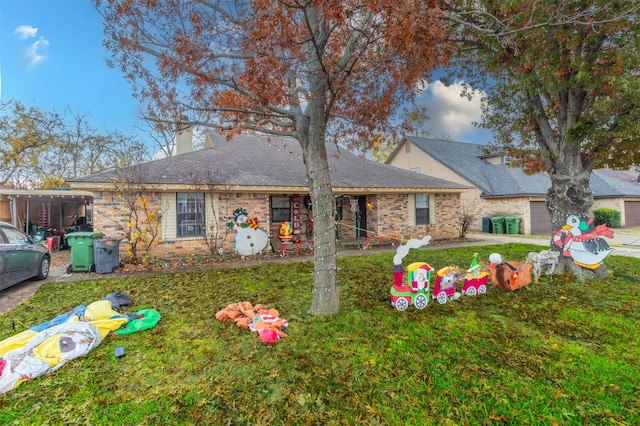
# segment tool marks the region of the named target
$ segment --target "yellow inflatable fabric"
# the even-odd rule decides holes
[[[4,358],[5,354],[10,351],[17,348],[22,347],[32,338],[38,334],[38,332],[28,329],[23,331],[0,342],[0,358]]]
[[[112,309],[112,305],[111,301],[107,300],[99,300],[88,305],[83,316],[83,320],[91,322],[92,321],[109,319],[113,317],[123,317],[120,313]]]
[[[104,339],[109,333],[109,332],[117,330],[123,325],[129,321],[128,318],[122,318],[117,318],[101,320],[91,321],[91,325],[92,324],[96,326],[99,332],[102,339]]]
[[[48,364],[53,367],[60,363],[62,359],[62,354],[60,346],[60,340],[61,336],[59,333],[48,338],[35,348],[34,348],[32,356],[35,358],[47,363]]]

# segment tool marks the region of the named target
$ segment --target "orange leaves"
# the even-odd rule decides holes
[[[108,33],[117,35],[117,40],[131,40],[136,42],[118,45],[107,43],[127,76],[131,78],[142,95],[154,100],[160,110],[184,109],[185,105],[201,116],[200,121],[213,122],[224,128],[254,128],[272,131],[287,129],[294,123],[294,113],[316,117],[324,121],[338,120],[354,124],[351,128],[354,134],[379,126],[396,110],[396,106],[412,96],[416,81],[426,78],[429,71],[446,62],[452,51],[446,41],[445,26],[435,2],[384,0],[365,2],[353,0],[274,1],[230,2],[225,7],[202,2],[120,1],[119,6],[93,0],[104,9]],[[322,113],[305,113],[312,100]]]

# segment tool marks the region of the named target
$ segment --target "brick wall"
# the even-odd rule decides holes
[[[373,212],[367,216],[376,219],[367,221],[369,229],[373,229],[379,235],[385,237],[393,237],[402,241],[412,238],[420,238],[429,234],[434,239],[446,239],[459,237],[458,227],[460,215],[460,199],[458,194],[435,194],[435,223],[426,225],[411,225],[408,211],[409,205],[409,194],[386,194],[369,196],[367,200],[373,203]]]
[[[372,239],[382,236],[386,239],[395,238],[400,241],[430,235],[435,239],[454,238],[458,236],[458,226],[460,207],[459,195],[435,194],[436,220],[434,224],[417,226],[409,224],[408,208],[409,204],[409,196],[405,194],[397,195],[367,195],[367,228]],[[277,242],[280,223],[271,223],[269,194],[219,194],[219,226],[221,230],[217,246],[227,253],[234,252],[236,231],[227,227],[227,222],[234,220],[233,211],[238,208],[245,208],[249,218],[257,218],[259,228],[268,234],[270,239]],[[111,237],[123,238],[116,222],[123,222],[124,200],[103,192],[94,192],[94,229]],[[165,228],[161,223],[159,241],[152,247],[151,258],[160,260],[187,258],[191,256],[205,256],[211,254],[211,250],[203,238],[193,238],[165,239],[162,233]],[[343,238],[355,238],[356,218],[350,207],[349,199],[345,198],[342,207],[344,224],[349,226],[342,226]],[[162,208],[163,193],[149,193],[149,208]],[[307,210],[301,205],[301,239],[306,240],[306,226]],[[126,252],[128,241],[121,241],[120,247],[123,257]],[[175,215],[166,214],[170,218],[175,218]],[[271,250],[270,244],[264,250]]]
[[[530,234],[531,225],[530,222],[530,201],[536,201],[529,197],[508,197],[510,198],[486,199],[479,199],[474,201],[468,200],[464,200],[464,207],[469,213],[474,215],[474,219],[469,229],[472,231],[482,231],[482,217],[506,216],[517,217],[521,218],[520,225],[520,233],[525,234]],[[544,202],[544,199],[539,200]]]

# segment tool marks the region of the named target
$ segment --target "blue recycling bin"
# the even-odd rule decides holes
[[[482,232],[486,233],[490,233],[492,232],[492,228],[491,219],[490,217],[483,217],[482,220]]]

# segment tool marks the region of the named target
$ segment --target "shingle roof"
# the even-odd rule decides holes
[[[464,178],[483,191],[482,197],[496,197],[532,195],[546,195],[551,183],[548,173],[539,173],[532,175],[525,174],[521,168],[509,167],[504,163],[495,165],[484,160],[486,146],[468,143],[434,139],[413,137],[406,137],[407,140],[432,157]],[[595,197],[640,196],[640,183],[632,182],[637,178],[638,174],[632,171],[615,171],[608,169],[598,169],[593,172],[590,178],[590,185]]]
[[[137,171],[146,184],[185,185],[193,184],[193,173],[201,174],[208,170],[216,184],[234,187],[299,187],[307,191],[308,183],[299,143],[294,139],[260,135],[241,135],[227,142],[224,137],[216,134],[209,134],[213,147],[152,161],[136,166]],[[358,157],[345,150],[328,143],[327,148],[333,190],[341,190],[359,188],[378,191],[407,189],[412,191],[421,190],[428,192],[439,191],[464,191],[469,187],[441,179],[423,175]],[[72,182],[86,185],[110,182],[114,174],[113,170],[71,180]]]
[[[623,170],[597,169],[591,174],[590,185],[595,195],[603,197],[634,196],[640,196],[640,183],[637,181],[639,176],[637,171],[631,170],[621,171]]]

